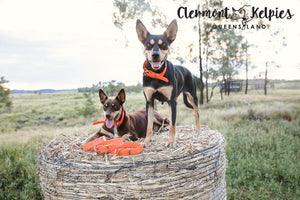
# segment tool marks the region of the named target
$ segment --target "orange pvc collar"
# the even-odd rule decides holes
[[[103,142],[106,141],[106,137],[104,136],[101,137],[96,139],[90,142],[85,144],[82,146],[84,150],[84,151],[88,151],[91,150],[96,146],[97,146]]]
[[[123,138],[117,138],[109,140],[106,140],[105,136],[103,136],[86,144],[82,146],[84,147],[82,148],[86,151],[94,150],[93,151],[101,154],[102,153],[110,153],[119,156],[135,155],[141,153],[143,150],[142,144],[134,142],[130,142],[124,143]]]
[[[116,125],[120,126],[123,122],[124,118],[124,114],[125,115],[123,111],[122,115],[121,120],[117,121],[115,121],[114,126]],[[106,119],[105,121],[98,121],[93,123],[93,125],[101,124],[102,123],[106,123]]]
[[[143,68],[144,72],[147,76],[152,78],[161,80],[165,82],[169,82],[169,80],[165,77],[164,76],[166,72],[167,67],[167,63],[166,62],[168,61],[165,61],[165,67],[163,71],[164,72],[158,73],[156,73],[147,69],[146,66],[147,61],[145,61],[143,65]]]
[[[112,154],[115,154],[116,149],[124,143],[122,138],[115,138],[117,139],[113,139],[105,141],[101,143],[96,147],[94,148],[96,148],[96,152],[99,153],[104,153],[108,152]]]
[[[134,155],[141,153],[143,150],[143,148],[141,144],[139,143],[131,142],[127,142],[129,143],[125,143],[118,147],[117,146],[116,152],[115,152],[117,156],[121,156]]]

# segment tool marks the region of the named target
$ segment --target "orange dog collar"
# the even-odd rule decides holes
[[[94,152],[101,153],[110,153],[119,156],[135,155],[141,153],[143,150],[142,144],[134,142],[130,142],[124,143],[123,138],[117,138],[109,140],[108,140],[103,136],[84,145],[83,144],[83,149],[86,151],[93,150]]]
[[[124,114],[125,115],[123,111],[121,119],[119,121],[115,121],[114,126],[116,125],[120,126],[123,122],[124,118]],[[105,121],[98,121],[93,123],[93,125],[101,124],[102,123],[106,123],[106,119]]]
[[[96,139],[90,142],[85,144],[82,146],[85,152],[86,151],[93,150],[95,151],[95,147],[102,143],[102,142],[106,141],[106,137],[104,136],[101,137]]]
[[[164,76],[166,72],[167,66],[167,61],[165,61],[165,67],[163,71],[164,72],[158,73],[156,73],[147,69],[146,66],[147,61],[145,61],[143,65],[143,68],[145,75],[151,78],[157,79],[161,80],[165,82],[169,82],[169,80],[165,77]]]
[[[124,143],[122,138],[115,138],[117,139],[113,139],[105,141],[101,143],[96,147],[94,148],[96,148],[96,152],[99,153],[104,153],[108,152],[112,154],[115,154],[116,148],[119,146],[123,145],[123,143]]]
[[[115,152],[117,156],[121,156],[134,155],[141,153],[143,150],[143,148],[141,144],[139,143],[133,142],[129,142],[127,143],[123,143],[121,146],[117,147],[116,151]]]

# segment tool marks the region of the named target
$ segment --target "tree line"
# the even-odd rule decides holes
[[[112,81],[108,81],[104,82],[100,81],[98,83],[94,84],[90,87],[88,87],[78,88],[78,92],[89,93],[98,93],[99,88],[103,89],[106,93],[110,96],[116,95],[121,88],[125,88],[126,92],[129,93],[138,93],[142,91],[142,85],[141,83],[137,83],[136,85],[127,86],[123,83],[122,82],[118,82],[115,80],[110,80]]]

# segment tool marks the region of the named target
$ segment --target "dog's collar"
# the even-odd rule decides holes
[[[125,112],[122,112],[122,115],[120,120],[119,121],[115,121],[114,125],[118,125],[119,126],[123,123],[124,117],[125,113],[124,115]]]
[[[120,121],[119,119],[119,121],[115,121],[114,125],[113,126],[117,125],[120,126],[123,122],[124,118],[124,114],[125,115],[123,111],[122,114]],[[98,121],[93,123],[93,125],[101,124],[102,123],[106,123],[106,119],[105,121]]]
[[[145,61],[143,65],[144,74],[149,77],[152,78],[161,80],[165,82],[169,82],[169,80],[165,77],[164,76],[166,72],[167,66],[167,61],[165,61],[165,67],[163,71],[164,72],[158,73],[153,72],[155,71],[151,71],[146,68],[146,65],[147,61]]]

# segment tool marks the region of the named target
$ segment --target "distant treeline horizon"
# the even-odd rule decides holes
[[[43,89],[35,90],[13,89],[9,91],[13,94],[33,93],[34,94],[48,93],[69,92],[98,92],[99,88],[101,88],[105,90],[108,94],[109,95],[114,95],[119,89],[124,88],[127,92],[131,92],[136,93],[142,91],[142,84],[140,83],[135,84],[137,85],[130,85],[128,86],[121,82],[117,82],[113,80],[112,81],[104,82],[100,82],[96,84],[94,84],[90,87],[83,87],[71,89]],[[295,80],[275,79],[271,79],[270,78],[269,83],[279,84],[283,84],[285,83],[289,84],[284,87],[280,87],[278,88],[285,89],[300,89],[300,80]],[[265,81],[262,79],[249,79],[249,84],[255,84]],[[217,83],[215,82],[207,84],[210,86],[212,84]],[[237,80],[241,81],[245,80],[239,79]],[[287,86],[291,84],[291,87]],[[298,87],[295,85],[299,85]]]

